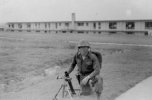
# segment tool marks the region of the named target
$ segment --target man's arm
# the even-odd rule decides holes
[[[100,68],[101,70],[100,66],[101,67],[97,57],[94,55],[92,55],[93,62],[93,66],[94,70],[89,76],[91,78],[95,76],[100,74]]]
[[[72,62],[70,66],[70,67],[67,72],[68,72],[69,75],[74,69],[77,63],[76,60],[76,54],[73,58]]]

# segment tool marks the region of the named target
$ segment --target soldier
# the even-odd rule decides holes
[[[73,58],[73,60],[71,65],[67,72],[69,75],[72,72],[76,65],[77,65],[78,69],[78,74],[76,75],[81,88],[81,92],[80,95],[89,95],[93,92],[92,91],[96,92],[97,96],[97,99],[99,100],[100,98],[101,93],[103,89],[103,81],[101,77],[100,78],[100,73],[101,65],[97,57],[94,53],[91,52],[90,43],[87,41],[83,41],[85,40],[81,41],[78,45],[78,51]]]

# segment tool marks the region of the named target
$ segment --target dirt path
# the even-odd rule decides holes
[[[57,76],[53,75],[51,76],[44,77],[44,79],[43,79],[38,83],[28,87],[29,88],[27,88],[23,90],[18,92],[6,93],[1,95],[0,100],[52,100],[55,95],[60,87],[63,81],[64,80],[57,80],[55,77]],[[91,100],[96,97],[93,94],[92,96],[86,97],[81,96],[81,97],[76,96],[74,97],[75,99],[73,100],[84,100],[84,99]],[[58,96],[59,99],[64,100],[71,99],[68,97],[63,99],[61,96],[62,95],[62,91],[61,91]],[[77,88],[78,88],[78,85],[76,83],[76,79],[75,81],[73,77],[73,83],[75,84],[74,87]]]
[[[5,94],[2,95],[0,100],[51,100],[51,98],[54,94],[57,88],[59,87],[60,83],[58,82],[54,79],[52,78],[54,77],[46,77],[37,84],[30,86],[27,88],[21,91],[13,93],[9,93]]]

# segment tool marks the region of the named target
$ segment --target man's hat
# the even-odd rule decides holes
[[[79,42],[78,47],[78,48],[82,47],[86,47],[90,48],[90,43],[87,41],[83,40]]]

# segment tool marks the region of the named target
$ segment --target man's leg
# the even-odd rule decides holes
[[[80,95],[87,95],[85,96],[90,95],[92,94],[92,90],[89,84],[85,84],[87,85],[81,85],[81,89],[82,91]]]
[[[81,84],[81,81],[87,76],[80,76],[80,85],[81,91],[80,95],[90,95],[92,92],[92,90],[89,84],[89,82],[85,85]]]
[[[100,97],[103,90],[103,81],[102,77],[98,75],[99,76],[94,77],[93,79],[89,81],[89,83],[92,89],[96,94],[97,96],[97,100],[100,100]]]
[[[98,81],[95,85],[95,91],[97,96],[97,100],[100,100],[100,97],[103,90],[103,78],[99,75],[95,77],[99,80]]]

